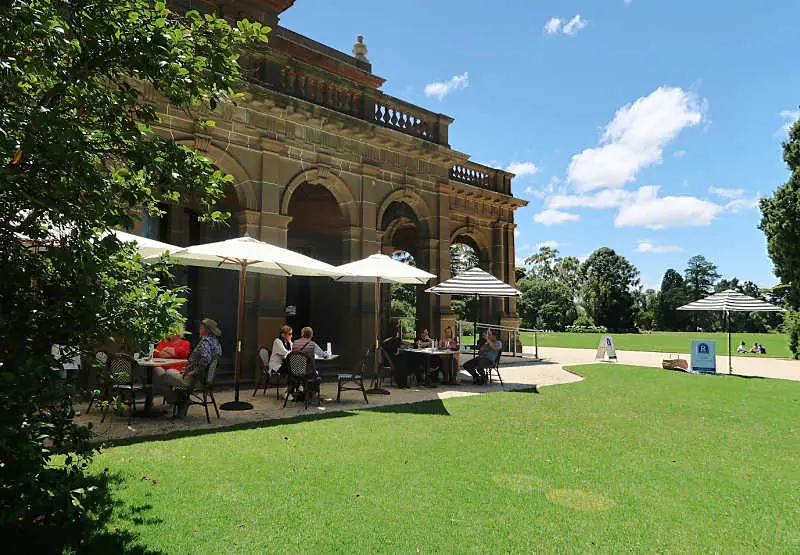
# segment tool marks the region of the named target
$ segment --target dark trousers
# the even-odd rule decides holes
[[[463,368],[477,381],[483,381],[487,379],[487,374],[486,369],[492,367],[494,363],[489,359],[482,357],[478,357],[467,361],[463,364]]]

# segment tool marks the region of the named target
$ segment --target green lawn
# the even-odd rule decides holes
[[[674,353],[689,353],[691,339],[709,339],[717,341],[717,355],[728,355],[727,333],[681,332],[655,332],[651,334],[611,334],[616,348],[622,350],[665,352]],[[785,334],[775,333],[762,334],[742,333],[733,333],[731,339],[734,352],[740,342],[744,340],[749,350],[755,341],[763,344],[768,354],[759,357],[792,357],[788,347],[788,339]],[[552,333],[538,333],[538,346],[597,349],[602,334],[580,333]],[[533,333],[522,333],[522,343],[527,346],[534,346]]]
[[[139,552],[199,553],[334,552],[609,552],[797,552],[800,548],[800,431],[795,416],[800,413],[800,382],[693,375],[618,365],[579,366],[585,382],[542,389],[542,393],[510,392],[330,415],[317,418],[106,449],[93,466],[122,480],[113,492],[122,503],[108,529],[128,538],[128,549]]]

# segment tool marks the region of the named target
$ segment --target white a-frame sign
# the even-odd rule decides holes
[[[616,352],[612,337],[608,335],[604,335],[601,339],[596,354],[596,360],[600,361],[617,362]]]

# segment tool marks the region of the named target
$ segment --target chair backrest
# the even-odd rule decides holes
[[[366,375],[370,368],[370,354],[374,348],[370,347],[365,352],[362,360],[361,367],[361,376]]]
[[[210,361],[206,371],[205,382],[206,384],[210,385],[214,383],[215,375],[218,367],[219,361],[219,357],[215,357]]]
[[[384,358],[389,364],[389,365],[394,371],[396,369],[393,357],[389,353],[384,347],[381,347],[381,351]]]
[[[271,354],[269,349],[262,345],[258,349],[258,356],[263,368],[265,369],[268,368],[269,359]]]
[[[136,361],[128,355],[121,353],[110,356],[107,364],[109,372],[109,379],[115,384],[129,384],[133,382],[133,377],[134,371],[137,366]]]
[[[313,368],[310,357],[306,353],[295,351],[291,351],[286,358],[286,362],[290,375],[296,378],[302,378],[307,376]]]
[[[110,356],[108,352],[103,350],[100,350],[94,353],[95,360],[99,363],[103,365],[107,365],[109,360]]]

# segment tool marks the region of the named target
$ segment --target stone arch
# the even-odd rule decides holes
[[[176,142],[190,147],[208,156],[218,168],[234,177],[234,187],[241,209],[259,210],[259,202],[258,193],[251,177],[243,166],[230,154],[209,141],[204,141],[200,137]]]
[[[305,183],[324,186],[332,194],[340,208],[343,218],[343,227],[350,227],[359,221],[355,199],[345,182],[325,167],[316,167],[300,172],[290,181],[283,194],[281,201],[281,215],[289,216],[289,207],[292,196],[298,187]]]
[[[481,268],[485,270],[489,270],[490,254],[490,247],[491,243],[485,232],[468,224],[464,224],[453,229],[450,235],[450,244],[462,242],[472,246],[478,256]]]
[[[393,203],[399,203],[406,204],[413,212],[420,226],[423,236],[430,237],[429,228],[429,223],[432,217],[432,211],[421,195],[420,195],[410,187],[403,187],[393,191],[384,198],[379,207],[376,221],[379,228],[383,227],[383,219],[386,212]]]

